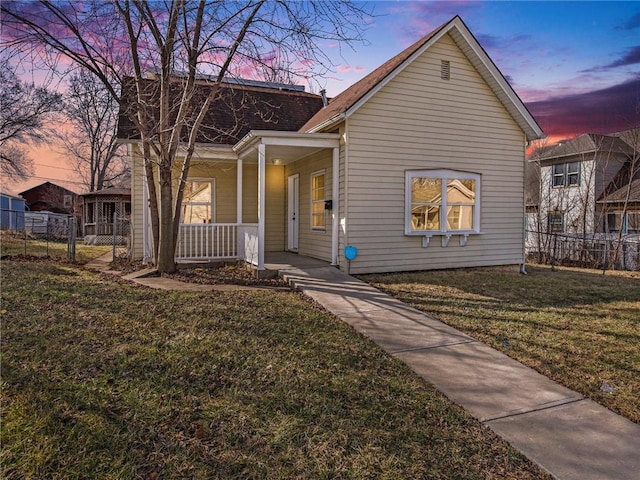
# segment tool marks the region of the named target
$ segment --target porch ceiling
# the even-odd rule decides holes
[[[265,144],[266,163],[285,165],[323,149],[339,147],[339,134],[327,133],[309,133],[266,131],[251,131],[232,148],[243,161],[258,162],[258,145]]]

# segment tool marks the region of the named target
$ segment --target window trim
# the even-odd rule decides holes
[[[208,182],[211,186],[211,196],[209,205],[211,206],[211,220],[210,224],[216,223],[216,207],[215,203],[216,193],[216,179],[208,177],[188,177],[185,182],[198,182],[203,183]],[[185,205],[204,205],[204,202],[189,202],[185,201],[183,193],[183,198],[180,207],[180,225],[190,225],[183,222],[183,209]]]
[[[426,169],[422,170],[405,170],[405,235],[429,237],[434,236],[446,236],[461,235],[466,236],[470,234],[480,234],[481,218],[481,174],[471,172],[445,169]],[[442,200],[439,216],[440,230],[412,230],[412,180],[419,177],[430,178],[437,178],[442,180]],[[447,206],[446,195],[447,181],[452,179],[459,179],[464,180],[469,179],[475,181],[475,200],[472,207],[473,215],[473,228],[464,230],[447,229]]]
[[[326,218],[325,202],[327,199],[327,194],[326,190],[327,186],[326,179],[326,168],[312,172],[310,175],[310,221],[310,230],[313,232],[326,232],[327,223]],[[323,186],[324,194],[322,199],[314,200],[314,177],[323,176],[324,188]],[[314,226],[314,205],[318,204],[322,206],[322,210],[323,226]]]

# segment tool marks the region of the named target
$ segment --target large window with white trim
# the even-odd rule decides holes
[[[326,226],[325,201],[326,200],[325,187],[325,171],[321,170],[311,174],[311,230],[325,231]]]
[[[411,235],[466,234],[480,232],[480,184],[481,178],[479,174],[449,170],[418,170],[406,172],[405,177],[406,182],[405,191],[406,204],[405,209],[405,233]]]
[[[186,182],[184,187],[183,198],[181,206],[181,223],[187,224],[198,223],[211,223],[215,222],[214,213],[214,195],[215,183],[214,179],[193,179]]]

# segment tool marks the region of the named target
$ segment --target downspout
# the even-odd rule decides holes
[[[339,217],[340,213],[339,204],[339,148],[332,148],[332,245],[331,266],[338,266],[339,238]]]

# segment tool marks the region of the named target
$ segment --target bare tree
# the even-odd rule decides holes
[[[164,273],[175,270],[175,252],[183,190],[201,124],[209,107],[220,95],[222,81],[228,76],[240,76],[243,71],[264,66],[263,55],[277,51],[277,68],[283,71],[283,77],[310,78],[327,73],[333,64],[322,48],[322,41],[339,41],[350,45],[363,39],[361,27],[369,14],[360,7],[345,0],[294,2],[284,0],[196,1],[180,0],[150,3],[140,0],[96,0],[81,3],[72,2],[1,3],[2,21],[10,39],[4,45],[37,56],[47,62],[61,54],[96,75],[115,98],[119,96],[112,83],[113,78],[122,81],[124,75],[131,75],[136,83],[137,101],[130,113],[140,133],[140,142],[149,192],[152,232],[158,270]],[[152,65],[157,68],[156,92],[150,92],[144,74]],[[208,85],[208,95],[197,102],[193,101],[197,78]],[[177,86],[179,90],[177,102],[171,97]]]
[[[61,103],[61,96],[44,88],[20,81],[7,59],[5,59],[0,62],[0,127],[0,171],[10,179],[24,179],[32,172],[32,160],[28,155],[25,147],[30,143],[38,143],[43,139],[46,133],[45,122],[47,116],[59,110]]]
[[[71,157],[70,161],[83,180],[89,192],[103,189],[107,186],[125,186],[129,181],[130,170],[124,152],[124,146],[117,141],[117,129],[119,102],[105,88],[102,82],[93,74],[83,69],[78,69],[69,76],[68,89],[65,95],[64,113],[71,127],[71,131],[62,131],[59,135],[64,151]]]

